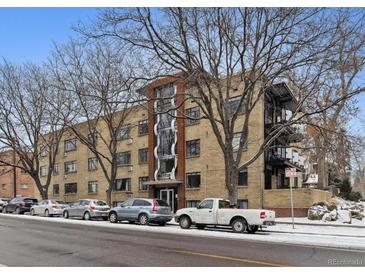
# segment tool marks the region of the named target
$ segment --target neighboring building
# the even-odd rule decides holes
[[[223,155],[208,120],[200,118],[203,114],[193,101],[184,99],[184,92],[192,92],[185,89],[184,84],[171,77],[167,77],[150,84],[140,92],[150,99],[158,97],[176,97],[176,100],[150,100],[147,105],[137,106],[129,117],[121,136],[118,159],[120,163],[112,197],[114,205],[131,197],[156,197],[167,201],[173,209],[195,206],[203,199],[209,197],[228,197],[225,181],[225,175]],[[285,177],[285,167],[295,167],[298,172],[297,178],[292,178],[292,186],[301,189],[304,160],[295,149],[275,148],[262,155],[244,171],[240,172],[238,186],[238,206],[242,208],[279,207],[289,208],[286,201],[276,200],[274,191],[279,190],[288,193],[289,182]],[[71,134],[67,133],[61,142],[57,159],[57,173],[53,175],[49,194],[51,198],[74,201],[80,198],[93,198],[106,199],[107,182],[92,153]],[[248,143],[242,158],[242,163],[247,160],[256,152],[266,136],[274,125],[288,119],[296,105],[294,97],[286,84],[279,84],[272,87],[265,98],[261,98],[250,115]],[[278,138],[275,145],[284,147],[291,143],[300,141],[300,136],[295,128],[290,128]],[[229,103],[232,110],[236,107],[242,86],[238,85]],[[237,120],[237,132],[244,115],[244,108]],[[165,111],[176,106],[180,107],[176,110]],[[190,119],[174,118],[183,116],[187,115]],[[266,206],[265,201],[276,201]],[[157,115],[153,114],[155,109],[159,110]],[[102,134],[102,126],[98,131]]]
[[[364,170],[357,170],[355,173],[354,183],[352,187],[352,190],[355,191],[360,192],[360,195],[361,193],[363,199],[365,199],[365,174]]]
[[[21,169],[10,166],[0,166],[0,198],[4,197],[5,198],[12,198],[16,196],[26,196],[35,197],[35,184],[33,179],[28,174],[24,173]],[[8,162],[13,163],[18,161],[18,159],[13,151],[6,151],[0,153],[0,158]]]

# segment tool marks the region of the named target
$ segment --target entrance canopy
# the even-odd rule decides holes
[[[180,184],[183,182],[178,180],[167,179],[167,180],[150,181],[143,182],[143,185],[152,186],[169,185],[173,185]]]

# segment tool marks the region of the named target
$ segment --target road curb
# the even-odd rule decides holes
[[[276,238],[267,239],[259,238],[267,235],[260,234],[250,235],[250,237],[243,237],[247,234],[238,235],[234,233],[230,235],[218,234],[224,232],[215,231],[210,235],[200,231],[196,230],[180,230],[156,229],[157,227],[134,226],[126,224],[125,225],[119,224],[113,224],[102,222],[84,221],[72,219],[49,218],[43,217],[24,215],[18,215],[0,214],[0,217],[25,220],[26,219],[37,221],[51,222],[60,224],[79,225],[91,227],[95,227],[120,230],[131,230],[139,232],[144,232],[179,235],[190,237],[201,237],[215,239],[219,239],[251,242],[273,244],[281,244],[293,246],[305,246],[310,247],[342,249],[352,251],[365,251],[365,245],[358,244],[354,243],[350,244],[336,244],[336,241],[331,241],[327,243],[320,243],[313,239],[307,239],[300,240],[296,239],[296,242],[289,241],[284,239],[274,239]],[[256,239],[251,239],[254,235]],[[244,236],[239,238],[236,236]],[[322,238],[326,236],[321,236]]]
[[[294,225],[298,225],[315,226],[322,226],[327,227],[325,226],[335,227],[339,227],[356,228],[361,228],[365,229],[365,226],[360,225],[342,224],[324,224],[312,223],[308,223],[294,222]],[[276,221],[277,224],[286,224],[290,225],[293,223],[289,221]]]

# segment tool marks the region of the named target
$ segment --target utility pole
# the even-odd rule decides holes
[[[15,168],[16,160],[16,154],[14,149],[13,152],[13,188],[14,198],[15,198],[17,194],[16,191],[17,193],[16,188],[16,166]]]

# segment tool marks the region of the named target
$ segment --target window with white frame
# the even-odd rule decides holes
[[[130,191],[131,189],[131,179],[129,178],[124,178],[120,179],[116,179],[114,183],[114,191]]]
[[[93,158],[88,158],[88,170],[91,171],[96,170],[98,167],[98,159],[95,157],[91,157]]]
[[[45,144],[44,146],[41,146],[40,151],[40,156],[43,157],[47,156],[48,152],[48,148]]]
[[[236,133],[234,133],[233,136],[232,143],[232,147],[234,151],[239,149],[241,136],[243,134],[240,132]],[[247,149],[247,139],[244,145],[243,144],[243,149]]]
[[[126,165],[130,165],[131,163],[131,155],[130,151],[126,151],[128,152],[122,152],[116,153],[116,162],[118,166]]]
[[[233,97],[228,99],[228,111],[230,116],[233,116],[236,111],[238,114],[246,112],[245,111],[245,104],[244,100],[240,106],[240,102],[242,97],[240,96],[236,97]]]
[[[76,148],[76,138],[72,138],[72,139],[65,140],[64,143],[64,148],[65,152],[73,151],[76,150],[77,146]]]
[[[65,174],[70,173],[78,171],[77,170],[76,160],[72,160],[74,161],[68,161],[64,163],[65,169]]]
[[[53,175],[55,176],[59,174],[59,164],[57,163],[55,163],[53,167]]]
[[[142,191],[147,191],[148,189],[148,185],[145,185],[144,182],[146,182],[150,179],[149,178],[148,176],[142,176],[144,177],[139,177],[139,190]]]
[[[132,138],[130,137],[131,129],[131,125],[127,124],[129,125],[126,125],[120,128],[120,130],[118,134],[118,139],[120,140],[124,140]]]
[[[140,122],[139,120],[138,127],[138,132],[139,136],[142,136],[148,134],[148,120],[141,120]]]
[[[97,181],[89,181],[88,184],[88,193],[97,193],[98,191],[98,185]]]
[[[194,108],[189,108],[185,110],[185,115],[186,119],[185,121],[186,125],[190,125],[197,124],[200,122],[200,108],[198,107],[192,107]]]
[[[47,175],[47,166],[40,166],[39,170],[41,171],[39,172],[41,177],[43,177]]]

